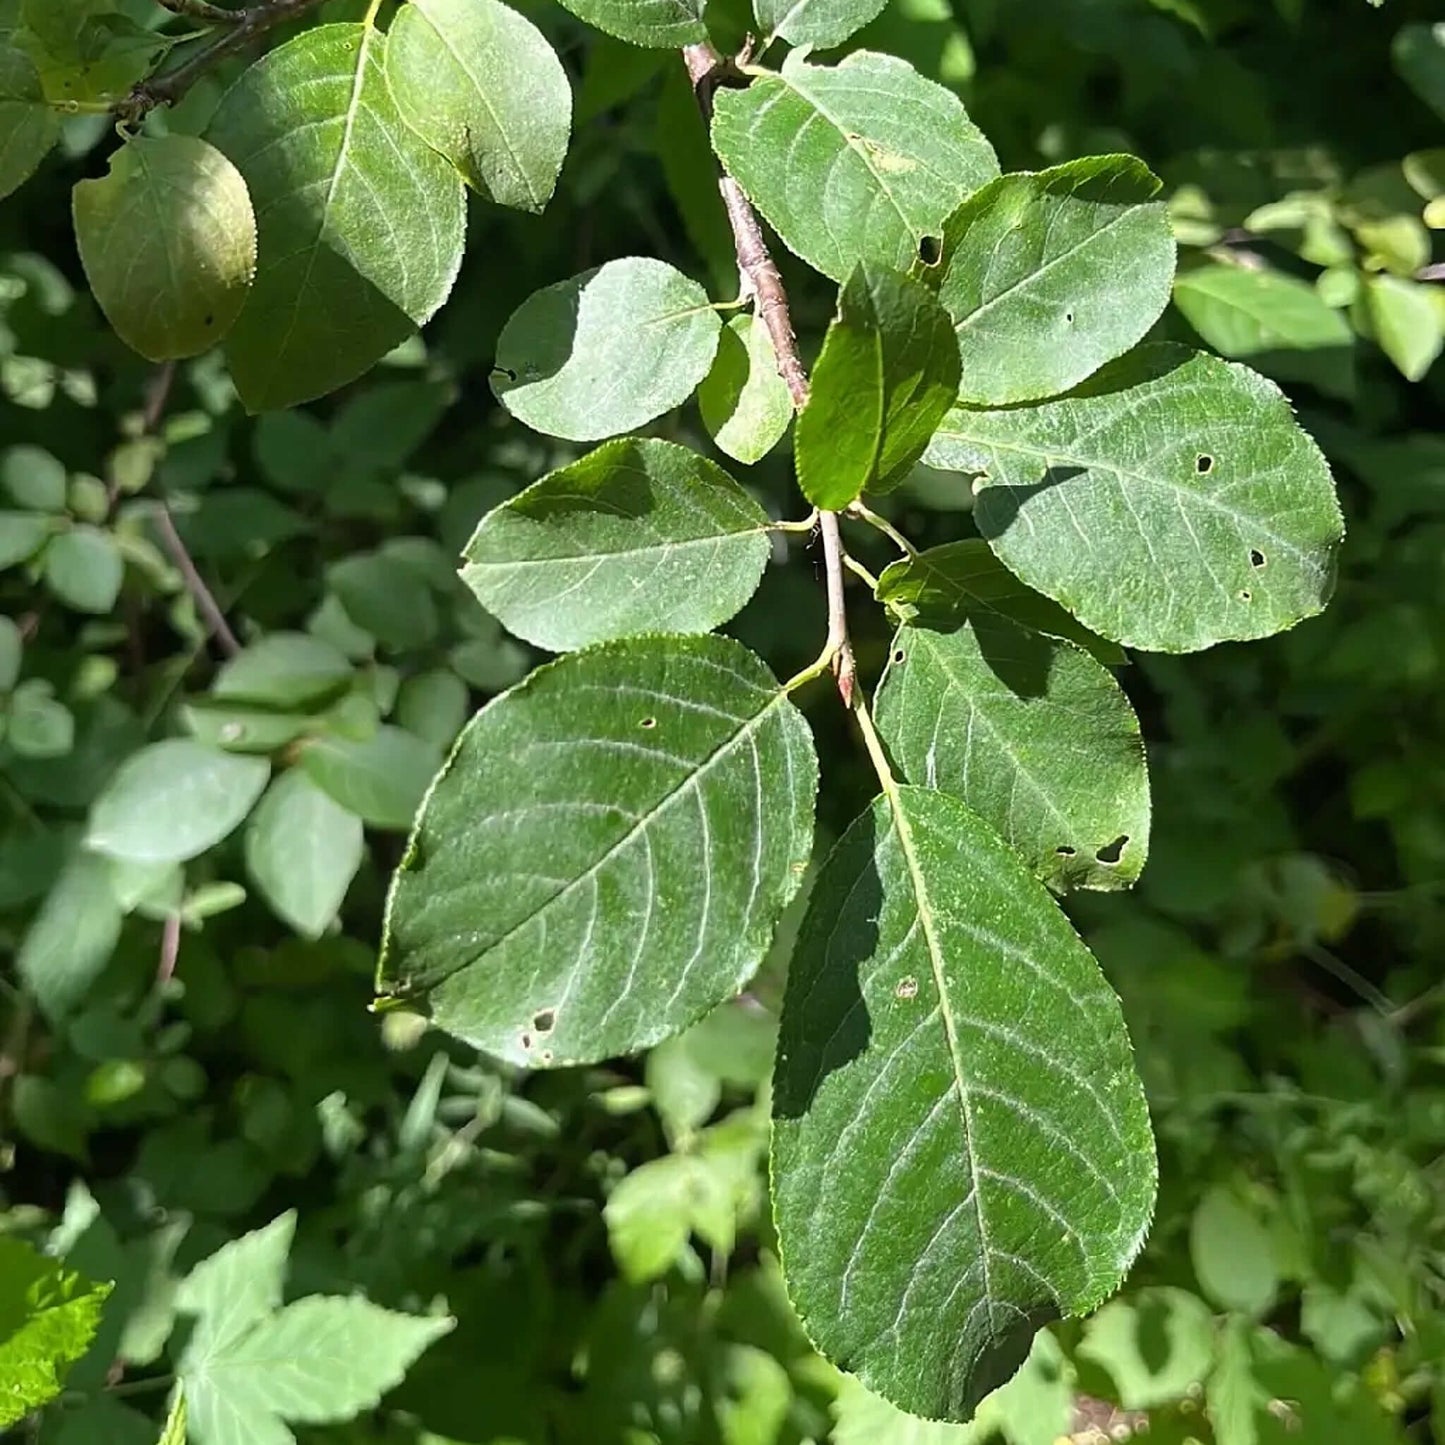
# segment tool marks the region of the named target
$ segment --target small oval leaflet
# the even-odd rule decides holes
[[[551,663],[476,715],[428,796],[390,893],[377,991],[385,998],[425,1000],[435,1025],[511,1063],[561,1067],[639,1051],[678,1031],[742,987],[764,957],[778,916],[797,891],[812,844],[816,760],[807,724],[760,661],[730,638],[650,638],[605,644]],[[545,1012],[553,1024],[541,1047],[532,1020]]]
[[[833,1362],[906,1411],[961,1421],[1023,1361],[1038,1327],[1059,1315],[1085,1313],[1116,1287],[1141,1245],[1155,1200],[1156,1168],[1148,1115],[1118,1000],[1058,907],[999,837],[955,798],[904,785],[876,802],[844,835],[818,875],[788,977],[774,1083],[772,1169],[777,1226],[788,1289],[810,1338]]]
[[[783,438],[794,415],[793,399],[779,373],[767,327],[755,313],[733,316],[720,332],[717,354],[710,370],[698,388],[697,400],[702,420],[720,451],[749,466],[759,461]]]
[[[1171,345],[1147,345],[1110,364],[1068,395],[1030,407],[988,410],[959,407],[949,413],[924,458],[941,469],[984,474],[976,485],[975,518],[998,558],[1029,586],[1060,603],[1089,629],[1126,646],[1177,653],[1270,635],[1322,610],[1330,594],[1343,524],[1327,463],[1276,386],[1244,367]],[[1269,557],[1267,568],[1254,565],[1255,552]]]
[[[487,514],[468,544],[461,576],[485,607],[515,635],[554,652],[651,632],[707,633],[736,615],[755,591],[769,557],[768,515],[724,470],[682,446],[658,440],[621,439],[606,444],[574,464],[554,472]]]
[[[256,222],[245,180],[235,166],[211,144],[188,135],[135,136],[112,155],[108,176],[79,182],[73,191],[73,212],[79,251],[91,288],[108,321],[127,344],[151,361],[198,356],[228,334],[247,299],[256,264]]]
[[[721,322],[702,287],[666,263],[648,258],[623,258],[535,292],[510,316],[499,338],[491,385],[500,402],[520,421],[542,433],[576,441],[600,440],[636,429],[684,403],[707,374],[716,352]]]

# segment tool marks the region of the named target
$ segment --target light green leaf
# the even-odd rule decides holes
[[[302,633],[274,632],[253,643],[223,666],[212,688],[215,697],[282,708],[303,708],[333,700],[350,685],[354,673],[350,661],[336,648],[321,639]]]
[[[597,440],[636,429],[684,403],[706,375],[715,355],[721,323],[702,287],[663,261],[625,257],[535,292],[512,314],[500,334],[491,385],[498,398],[517,419],[537,431],[571,440]]]
[[[1416,24],[1404,26],[1395,36],[1392,52],[1395,68],[1421,99],[1441,118],[1445,120],[1445,22],[1438,22],[1432,25]]]
[[[1000,560],[1028,585],[1059,602],[1091,630],[1128,646],[1176,653],[1269,635],[1320,611],[1330,595],[1343,526],[1328,467],[1275,386],[1243,367],[1173,346],[1151,344],[1108,366],[1069,395],[1028,408],[951,411],[925,458],[942,469],[979,473],[974,518]]]
[[[181,1363],[195,1355],[206,1356],[227,1353],[254,1325],[280,1307],[288,1257],[295,1232],[296,1212],[288,1210],[265,1226],[229,1242],[196,1265],[177,1288],[175,1299],[177,1309],[198,1318]]]
[[[60,134],[59,116],[46,102],[39,74],[30,57],[8,42],[7,38],[0,38],[0,199],[11,194],[33,174]]]
[[[540,647],[559,652],[600,641],[654,632],[705,633],[734,617],[756,590],[769,556],[768,518],[759,505],[722,469],[684,447],[661,440],[611,441],[577,462],[548,475],[486,515],[466,548],[462,578],[482,603],[514,634]]]
[[[15,687],[20,671],[23,649],[22,635],[17,624],[8,616],[0,616],[0,693],[9,692]]]
[[[172,1400],[158,1445],[186,1445],[187,1433],[188,1409],[183,1386],[177,1385],[174,1391]]]
[[[66,706],[55,698],[53,685],[43,679],[29,679],[17,687],[10,701],[7,740],[18,756],[33,758],[58,757],[71,752],[75,733],[74,717]]]
[[[1180,274],[1173,287],[1175,304],[1206,343],[1228,359],[1244,360],[1275,378],[1307,382],[1334,396],[1348,399],[1355,394],[1354,335],[1345,317],[1325,304],[1314,285],[1276,271],[1213,263]]]
[[[300,754],[300,766],[313,782],[344,808],[359,816],[368,826],[402,831],[410,827],[417,809],[442,760],[440,752],[420,738],[397,727],[384,726],[365,741],[338,736],[320,737],[309,742]]]
[[[999,174],[995,154],[953,93],[919,75],[908,63],[894,57],[860,50],[835,67],[813,66],[792,51],[779,74],[756,78],[746,90],[722,89],[716,95],[712,135],[717,154],[787,246],[811,265],[841,284],[861,260],[905,270],[918,260],[925,239],[939,240],[945,220],[970,193]]]
[[[874,19],[885,7],[887,0],[753,0],[753,13],[765,37],[764,47],[777,37],[787,41],[791,46],[818,49],[833,49]]]
[[[706,1160],[695,1155],[673,1154],[649,1160],[631,1171],[613,1188],[604,1210],[610,1246],[625,1279],[640,1284],[662,1277],[680,1260],[694,1231],[704,1235],[731,1234],[733,1215],[732,1195],[727,1180]]]
[[[194,736],[205,745],[233,752],[271,754],[285,747],[316,727],[317,719],[261,706],[228,705],[225,700],[190,699],[181,710],[183,720]]]
[[[837,315],[829,327],[814,371],[809,398],[799,417],[794,443],[798,483],[806,498],[820,508],[840,511],[866,490],[888,492],[908,475],[959,392],[959,355],[948,316],[926,288],[898,272],[866,261],[855,269],[840,292]]]
[[[0,1234],[0,1427],[10,1426],[60,1393],[70,1366],[84,1354],[99,1325],[102,1305],[112,1285],[94,1283],[38,1252],[18,1238]]]
[[[961,588],[951,612],[937,611],[897,630],[875,701],[876,724],[890,755],[910,783],[951,792],[990,823],[1013,845],[1033,872],[1058,892],[1078,887],[1109,889],[1128,887],[1138,878],[1147,856],[1150,815],[1149,785],[1139,724],[1123,692],[1105,667],[1074,643],[1033,631]]]
[[[21,944],[16,962],[18,975],[47,1018],[55,1022],[83,1001],[90,987],[110,959],[119,937],[124,914],[112,893],[107,862],[91,853],[79,852],[68,863],[48,893]]]
[[[476,715],[430,795],[391,887],[378,988],[390,998],[426,997],[434,1024],[501,1058],[520,1064],[565,1065],[643,1050],[739,990],[760,964],[778,917],[801,883],[811,845],[816,763],[807,726],[765,667],[736,641],[711,636],[653,638],[603,645],[548,665]]]
[[[1407,380],[1419,382],[1428,372],[1445,345],[1445,313],[1436,305],[1429,285],[1393,276],[1373,276],[1365,283],[1364,304],[1371,331],[1382,349]]]
[[[12,511],[0,511],[0,569],[11,567],[28,560],[43,546],[51,531],[51,520],[46,514]]]
[[[465,723],[470,709],[468,688],[461,678],[447,668],[439,668],[407,678],[399,690],[395,715],[397,723],[406,730],[417,735],[441,753],[448,751]]]
[[[774,1086],[772,1174],[777,1224],[788,1289],[810,1336],[825,1355],[900,1408],[933,1418],[963,1419],[1022,1363],[1039,1326],[1060,1315],[1085,1313],[1117,1286],[1143,1241],[1154,1203],[1156,1171],[1149,1119],[1118,1001],[1053,900],[998,836],[959,801],[936,791],[896,785],[848,830],[818,875],[789,973]]]
[[[570,133],[572,100],[566,72],[546,39],[530,21],[496,0],[414,0],[400,10],[388,34],[388,78],[398,107],[409,125],[459,170],[467,182],[492,202],[533,212],[542,212],[551,196],[566,153]]]
[[[659,48],[678,48],[707,39],[707,30],[702,18],[706,0],[565,0],[566,8],[586,22],[609,35],[636,45]]]
[[[123,581],[124,565],[121,554],[110,534],[96,527],[79,524],[55,537],[45,552],[45,582],[53,594],[75,610],[100,615],[107,614],[113,609]]]
[[[1204,1195],[1192,1215],[1189,1238],[1190,1254],[1196,1277],[1203,1291],[1221,1308],[1256,1316],[1262,1315],[1273,1302],[1279,1286],[1279,1274],[1269,1233],[1256,1216],[1244,1207],[1230,1190],[1217,1186]]]
[[[230,834],[248,814],[265,787],[271,769],[265,758],[240,756],[208,747],[189,739],[170,739],[144,747],[125,760],[91,808],[87,846],[108,856],[139,862],[179,862],[198,856]]]
[[[939,298],[955,323],[962,360],[961,401],[997,405],[1055,395],[1070,388],[1140,341],[1168,304],[1175,260],[1174,240],[1158,180],[1141,162],[1130,156],[1089,156],[1039,173],[1000,176],[969,199],[946,222]]]
[[[246,860],[249,874],[273,911],[305,937],[318,938],[333,921],[365,854],[362,819],[337,804],[302,772],[292,769],[274,783],[256,809],[246,830]]]
[[[358,552],[342,559],[327,570],[327,583],[337,596],[351,621],[389,647],[404,650],[423,647],[436,636],[440,623],[436,603],[426,578],[403,562],[379,552]]]
[[[777,363],[766,325],[753,312],[732,317],[722,330],[713,366],[698,388],[697,399],[703,423],[720,451],[748,466],[761,460],[785,434],[794,412],[791,396],[777,369]]]
[[[1209,1373],[1214,1355],[1213,1316],[1207,1304],[1196,1296],[1176,1288],[1156,1287],[1140,1290],[1127,1298],[1112,1301],[1086,1323],[1078,1355],[1102,1367],[1115,1383],[1118,1401],[1127,1409],[1145,1410],[1183,1399],[1192,1386],[1197,1388]]]
[[[237,169],[219,150],[194,136],[135,136],[113,153],[106,177],[78,182],[73,191],[73,214],[79,252],[93,293],[108,321],[126,344],[152,361],[198,356],[228,334],[246,300],[256,265],[256,223],[245,181]]]
[[[6,490],[19,506],[28,510],[55,513],[65,511],[67,492],[67,474],[65,466],[48,451],[34,445],[19,445],[7,449],[0,461],[0,477]]]
[[[314,27],[266,54],[228,91],[211,123],[207,138],[233,161],[246,180],[259,224],[259,265],[251,295],[225,346],[233,378],[248,411],[284,408],[326,393],[361,375],[430,318],[447,298],[461,261],[465,221],[462,184],[452,168],[405,125],[387,84],[384,35],[358,23]]]

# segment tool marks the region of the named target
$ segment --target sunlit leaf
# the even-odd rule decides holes
[[[703,421],[719,450],[748,466],[759,461],[784,437],[795,410],[788,388],[777,371],[777,362],[767,327],[757,315],[749,313],[733,317],[720,332],[718,349],[711,369],[697,390],[697,400]]]

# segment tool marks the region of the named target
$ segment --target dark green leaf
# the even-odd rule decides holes
[[[423,795],[441,763],[440,752],[419,738],[399,728],[384,726],[364,742],[344,737],[322,737],[309,742],[301,753],[300,764],[308,776],[337,802],[371,826],[402,831],[410,827]]]
[[[882,265],[861,263],[840,292],[837,315],[829,327],[814,371],[809,399],[799,417],[794,445],[799,486],[809,501],[821,508],[840,511],[866,490],[888,492],[908,475],[959,392],[959,355],[948,316],[925,287]]]
[[[759,966],[778,916],[801,882],[811,844],[816,765],[806,724],[760,661],[730,639],[670,637],[606,644],[552,663],[476,715],[430,795],[392,887],[378,988],[389,996],[425,998],[435,1024],[487,1051],[519,1064],[564,1065],[640,1050],[676,1031],[740,988]]]
[[[415,570],[380,552],[354,554],[334,564],[327,572],[327,583],[336,594],[351,621],[389,647],[406,650],[422,647],[437,635],[440,617],[429,585]]]
[[[1419,24],[1407,25],[1396,34],[1393,46],[1393,56],[1396,69],[1421,99],[1441,118],[1445,120],[1445,21],[1431,25]]]
[[[28,560],[43,546],[51,531],[51,521],[47,515],[33,512],[0,511],[0,568],[11,567]]]
[[[774,1089],[773,1183],[781,1249],[790,1292],[811,1337],[829,1358],[901,1408],[933,1418],[963,1419],[1023,1362],[1037,1328],[1059,1315],[1087,1312],[1115,1287],[1142,1243],[1154,1202],[1156,1173],[1148,1115],[1117,998],[1049,895],[991,829],[956,800],[936,791],[896,786],[849,829],[818,876],[788,979]]]
[[[27,445],[8,448],[0,462],[0,479],[13,500],[24,509],[43,512],[60,512],[65,509],[67,493],[67,473],[64,464],[43,448]]]
[[[353,674],[352,664],[339,650],[321,639],[300,633],[274,632],[248,647],[222,667],[213,686],[214,696],[238,703],[252,703],[284,708],[302,708],[333,699],[350,684]]]
[[[79,852],[71,859],[50,890],[22,942],[16,962],[17,973],[47,1018],[58,1021],[77,1006],[111,956],[119,937],[123,914],[113,894],[107,863],[92,853]]]
[[[115,605],[123,580],[124,566],[120,552],[110,534],[96,527],[80,524],[62,533],[51,542],[45,553],[45,581],[52,593],[72,608],[84,612],[103,615],[110,612]]]
[[[54,144],[60,133],[59,116],[46,102],[40,77],[30,57],[7,42],[0,45],[0,198],[9,195],[30,177]]]
[[[733,617],[755,591],[769,556],[768,518],[759,505],[723,470],[684,447],[651,439],[609,442],[583,459],[544,478],[485,516],[466,549],[462,578],[482,602],[509,630],[535,645],[557,651],[648,632],[708,632]]]

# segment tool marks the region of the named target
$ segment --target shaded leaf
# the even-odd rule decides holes
[[[1445,314],[1436,306],[1429,285],[1398,277],[1381,275],[1370,278],[1365,284],[1364,303],[1371,331],[1380,346],[1403,376],[1411,382],[1422,380],[1445,346]]]
[[[120,552],[110,534],[96,527],[80,524],[63,532],[52,541],[45,553],[45,580],[52,593],[73,609],[98,615],[108,614],[115,605],[123,581],[124,565]]]
[[[59,137],[60,127],[59,117],[46,101],[38,72],[30,57],[0,37],[0,199],[12,193],[31,176]]]
[[[1445,120],[1445,22],[1438,22],[1432,25],[1416,24],[1404,26],[1395,36],[1392,51],[1395,68],[1421,99],[1441,118]]]
[[[15,962],[18,975],[47,1018],[57,1021],[80,1004],[116,948],[124,914],[112,891],[109,870],[104,860],[90,853],[76,852],[55,881],[23,939]]]
[[[663,48],[677,48],[704,40],[708,34],[702,18],[706,0],[565,0],[566,8],[586,22],[609,35],[636,45]]]
[[[766,325],[753,313],[733,316],[720,332],[718,349],[712,367],[698,389],[697,398],[702,421],[720,450],[748,466],[761,460],[785,434],[795,409],[787,387],[778,372],[776,359]]]
[[[322,639],[301,633],[275,632],[266,635],[226,662],[217,676],[211,692],[218,698],[285,708],[302,708],[331,700],[350,685],[353,673],[352,664],[338,649]]]
[[[769,556],[768,518],[759,505],[722,469],[682,446],[651,439],[614,441],[546,477],[486,515],[466,548],[462,578],[482,603],[514,634],[554,652],[648,632],[689,633],[710,631],[735,615],[756,589]]]
[[[1197,1388],[1210,1372],[1215,1350],[1213,1317],[1209,1306],[1195,1295],[1172,1287],[1152,1287],[1110,1302],[1085,1324],[1078,1356],[1103,1368],[1113,1381],[1119,1403],[1127,1409],[1149,1409],[1183,1399],[1192,1386]]]
[[[410,827],[423,795],[441,763],[441,753],[421,739],[397,727],[384,726],[364,741],[332,735],[309,741],[300,753],[300,766],[313,782],[344,808],[360,817],[366,824],[383,829],[404,830]]]
[[[51,533],[51,520],[46,514],[32,512],[0,511],[0,568],[7,568],[28,560],[42,547]]]
[[[1208,1190],[1195,1209],[1190,1222],[1189,1242],[1191,1261],[1201,1288],[1219,1307],[1235,1312],[1258,1316],[1264,1313],[1274,1300],[1280,1280],[1270,1236],[1263,1224],[1227,1189],[1218,1187]]]
[[[653,638],[603,645],[552,663],[475,716],[430,795],[392,885],[378,987],[388,997],[425,999],[436,1025],[512,1063],[565,1065],[641,1050],[679,1029],[743,986],[766,952],[777,917],[800,885],[811,844],[816,765],[806,724],[763,665],[735,641],[712,636]]]

